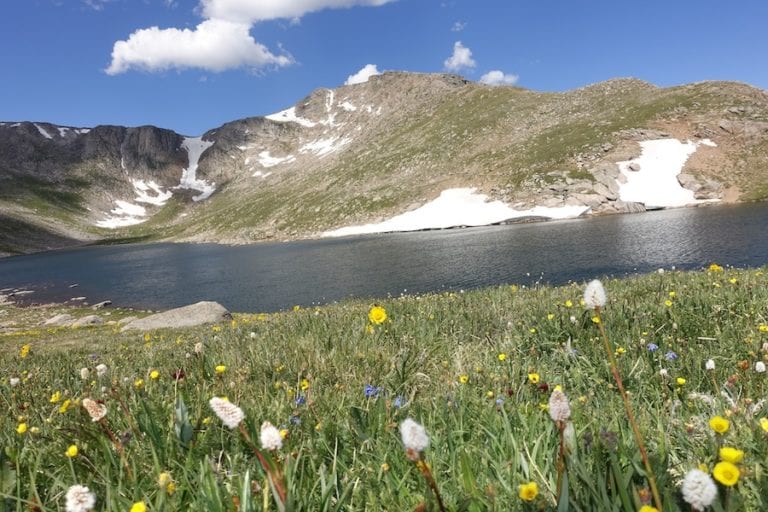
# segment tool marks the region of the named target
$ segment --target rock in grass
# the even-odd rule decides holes
[[[67,326],[72,324],[75,320],[73,316],[68,314],[59,314],[46,320],[43,324],[45,326],[51,326],[55,327],[60,326]]]
[[[127,323],[121,330],[124,331],[133,329],[142,330],[149,330],[165,328],[171,328],[190,327],[210,323],[214,323],[231,320],[232,316],[230,312],[220,304],[210,301],[202,301],[197,303],[159,313]]]
[[[72,325],[73,328],[86,327],[91,326],[95,326],[104,324],[104,320],[97,315],[87,315],[75,321]]]

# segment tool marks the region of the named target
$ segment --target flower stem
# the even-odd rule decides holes
[[[432,490],[435,496],[438,503],[439,508],[441,512],[445,512],[446,510],[444,505],[440,494],[433,476],[429,467],[427,463],[422,459],[418,459],[415,463],[417,467],[425,478],[429,486]]]
[[[659,510],[663,510],[660,496],[658,491],[654,472],[650,464],[642,435],[639,430],[631,404],[624,388],[623,383],[619,374],[615,357],[600,315],[600,308],[599,306],[595,308],[596,315],[601,321],[597,322],[602,337],[604,346],[609,360],[611,371],[616,382],[638,447],[646,472],[646,476],[650,486],[654,501],[655,507]]]
[[[259,460],[262,467],[267,474],[269,481],[273,484],[282,504],[286,503],[287,494],[282,480],[282,476],[278,471],[277,474],[264,456],[254,443],[242,422],[239,425],[239,429],[248,444],[251,446],[252,450]]]

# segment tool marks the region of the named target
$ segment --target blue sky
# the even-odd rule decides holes
[[[562,91],[616,77],[633,76],[663,86],[713,79],[739,80],[767,90],[768,3],[763,0],[732,2],[709,0],[690,1],[552,0],[5,0],[0,18],[0,121],[45,121],[63,125],[89,127],[99,124],[157,125],[188,135],[197,135],[237,118],[269,114],[289,107],[318,87],[338,87],[367,64],[375,65],[378,71],[456,72],[472,80],[515,84],[535,90]]]

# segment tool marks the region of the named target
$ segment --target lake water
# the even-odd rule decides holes
[[[538,281],[555,284],[672,268],[684,269],[701,268],[712,262],[739,267],[761,266],[768,263],[768,203],[681,209],[553,222],[439,231],[362,236],[350,238],[250,245],[233,247],[209,244],[164,244],[88,247],[0,259],[0,288],[17,287],[36,290],[25,299],[37,302],[60,301],[84,295],[90,303],[111,299],[116,305],[160,309],[180,306],[202,300],[216,300],[233,311],[269,312],[301,305],[323,304],[349,297],[371,298],[420,292],[465,289],[509,283],[530,285]]]

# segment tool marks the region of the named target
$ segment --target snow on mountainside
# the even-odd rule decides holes
[[[719,200],[756,199],[768,195],[768,94],[737,82],[706,82],[665,89],[633,79],[612,80],[564,93],[539,93],[514,87],[493,87],[472,83],[458,76],[388,72],[358,84],[318,90],[279,113],[233,121],[194,138],[153,127],[63,127],[41,122],[0,122],[0,215],[17,220],[60,244],[104,237],[237,242],[410,229],[421,229],[513,221],[520,218],[556,218],[687,205]],[[3,243],[0,229],[0,252],[39,250],[15,238]]]

